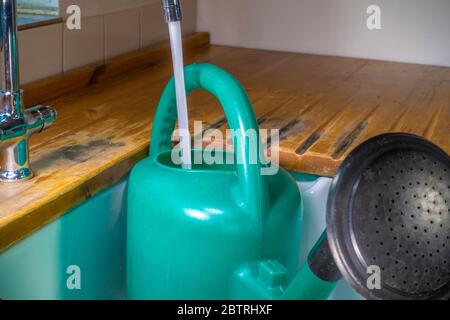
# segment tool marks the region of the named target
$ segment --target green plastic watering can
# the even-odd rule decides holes
[[[171,138],[177,118],[174,80],[170,81],[162,95],[153,124],[150,156],[136,165],[130,174],[128,196],[127,292],[128,299],[233,299],[326,298],[334,287],[334,283],[323,281],[307,268],[301,268],[302,279],[294,281],[294,287],[289,288],[290,295],[284,296],[288,283],[294,279],[299,270],[300,236],[302,219],[301,198],[296,182],[290,174],[281,168],[275,175],[261,175],[261,161],[252,161],[250,144],[246,140],[246,132],[253,130],[258,134],[258,127],[252,107],[246,92],[235,78],[220,68],[209,64],[194,64],[185,68],[187,94],[197,89],[204,89],[216,97],[223,108],[230,128],[235,130],[234,153],[219,151],[224,158],[234,158],[234,164],[194,164],[192,170],[185,170],[173,162]],[[193,159],[200,154],[203,150],[193,150]]]

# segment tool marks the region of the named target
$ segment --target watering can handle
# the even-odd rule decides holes
[[[246,207],[246,211],[256,215],[259,222],[263,211],[263,205],[267,199],[266,195],[267,189],[264,178],[261,174],[261,167],[259,155],[261,149],[258,125],[248,96],[239,82],[231,75],[222,69],[210,64],[200,63],[185,67],[185,78],[187,94],[197,89],[204,89],[216,97],[219,101],[223,108],[230,128],[234,130],[235,134],[234,148],[240,190],[243,197],[243,203]],[[153,125],[150,151],[150,155],[154,156],[172,149],[171,139],[177,118],[176,99],[174,79],[171,79],[163,93],[158,106]],[[249,145],[246,141],[246,133],[254,130],[257,140]]]

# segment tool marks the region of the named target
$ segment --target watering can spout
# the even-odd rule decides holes
[[[292,281],[288,282],[288,275],[291,274],[284,265],[275,260],[267,260],[248,265],[238,271],[233,292],[233,299],[247,299],[250,297],[265,300],[327,300],[335,288],[337,283],[342,277],[340,272],[335,263],[328,245],[326,232],[324,232],[319,239],[311,251],[306,261],[295,276]]]
[[[341,274],[334,261],[327,239],[326,230],[321,236],[314,247],[311,251],[306,262],[304,264],[294,279],[283,293],[280,299],[289,300],[327,300],[336,286],[337,282],[342,278]]]

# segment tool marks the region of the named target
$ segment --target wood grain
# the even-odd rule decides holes
[[[208,45],[209,37],[205,34],[195,34],[186,39],[186,63],[207,61],[224,68],[236,76],[248,91],[261,127],[268,129],[279,129],[281,140],[279,147],[281,165],[290,170],[325,176],[333,176],[346,156],[358,145],[369,138],[385,132],[403,131],[425,136],[450,153],[450,68],[302,54],[286,53]],[[31,138],[31,162],[37,174],[36,179],[20,184],[0,185],[0,250],[8,247],[102,190],[123,178],[135,163],[146,156],[154,111],[161,93],[171,74],[169,48],[164,44],[97,65],[91,66],[26,87],[26,101],[37,103],[47,102],[55,106],[59,113],[59,119],[50,130]],[[189,97],[191,121],[202,120],[207,128],[227,129],[223,112],[215,99],[207,93],[199,91]],[[49,86],[57,92],[50,95]]]

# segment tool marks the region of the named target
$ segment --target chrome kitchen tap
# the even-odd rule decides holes
[[[1,0],[0,17],[0,45],[2,60],[3,72],[0,95],[0,181],[5,182],[11,182],[29,179],[33,177],[33,173],[30,167],[29,160],[29,145],[28,141],[30,136],[36,133],[40,133],[47,128],[55,121],[57,113],[54,109],[46,106],[36,106],[25,110],[23,102],[23,92],[19,87],[19,64],[17,35],[16,12],[16,0]]]

